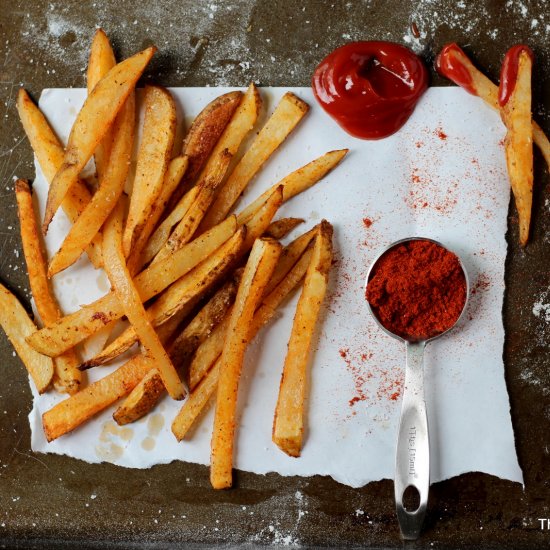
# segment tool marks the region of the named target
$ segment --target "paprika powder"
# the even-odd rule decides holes
[[[395,334],[409,340],[425,340],[446,331],[456,323],[465,305],[467,288],[464,272],[457,256],[443,247],[431,241],[418,239],[405,242],[389,250],[376,263],[366,289],[366,297],[374,313],[385,328]]]

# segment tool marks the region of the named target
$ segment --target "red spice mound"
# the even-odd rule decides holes
[[[392,332],[403,337],[418,340],[429,338],[447,330],[456,322],[462,311],[466,300],[466,281],[459,261],[456,255],[436,244],[425,240],[415,240],[406,242],[388,251],[377,263],[366,290],[366,298],[383,326]]]

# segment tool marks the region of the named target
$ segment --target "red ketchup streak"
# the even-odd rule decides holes
[[[355,137],[366,139],[381,139],[396,132],[405,124],[428,85],[428,72],[420,58],[407,48],[395,43],[380,41],[362,41],[348,44],[337,49],[325,58],[316,69],[312,78],[312,85],[315,96],[325,111],[337,121],[343,129]]]
[[[517,45],[510,48],[507,52],[504,59],[501,70],[500,78],[499,95],[498,100],[500,105],[502,106],[506,105],[516,85],[519,65],[519,60],[522,53],[527,54],[533,62],[534,55],[531,49],[525,45]]]
[[[474,87],[471,75],[466,65],[469,61],[466,55],[460,47],[455,43],[450,43],[443,48],[437,57],[435,64],[437,72],[460,86],[473,95],[477,95],[476,91]]]

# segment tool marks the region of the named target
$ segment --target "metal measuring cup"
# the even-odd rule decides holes
[[[466,298],[461,314],[455,323],[445,331],[424,340],[412,340],[393,333],[382,324],[367,301],[368,309],[382,330],[406,345],[406,360],[405,381],[397,443],[396,455],[394,489],[397,515],[402,537],[406,540],[415,540],[419,536],[427,508],[430,479],[430,459],[429,436],[424,389],[424,352],[426,344],[449,332],[462,318],[466,309],[469,295],[469,281],[467,272],[460,256],[451,251],[457,257],[464,275],[466,287]],[[396,241],[379,253],[369,269],[366,280],[367,286],[377,263],[389,250],[406,242],[419,240],[431,242],[449,251],[449,249],[436,240],[422,237],[411,237]],[[415,511],[408,511],[403,504],[403,495],[409,487],[417,490],[419,498],[419,504]]]

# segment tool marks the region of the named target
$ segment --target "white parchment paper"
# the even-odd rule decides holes
[[[274,182],[328,150],[348,147],[351,151],[342,164],[319,184],[282,207],[279,215],[305,217],[307,229],[324,217],[334,224],[336,259],[311,368],[305,445],[300,459],[288,458],[271,441],[272,418],[297,295],[283,309],[275,321],[260,333],[248,351],[239,394],[239,415],[235,467],[257,473],[277,472],[284,475],[327,475],[354,488],[375,480],[393,477],[394,457],[405,355],[402,345],[380,331],[368,315],[363,293],[366,270],[379,250],[397,239],[414,235],[435,238],[461,255],[470,275],[472,290],[468,313],[462,325],[441,340],[429,344],[426,351],[426,381],[432,457],[431,476],[433,483],[468,471],[480,471],[522,483],[522,473],[517,462],[502,355],[504,334],[501,314],[504,289],[505,236],[509,191],[502,145],[504,129],[497,115],[476,99],[457,88],[430,88],[406,126],[394,136],[377,142],[352,139],[321,111],[308,88],[291,89],[311,105],[311,112],[251,184],[239,206],[244,206]],[[41,426],[41,414],[64,397],[51,392],[35,398],[30,418],[33,451],[63,454],[91,462],[107,461],[122,466],[143,468],[176,460],[208,464],[213,409],[202,418],[189,441],[177,443],[169,428],[181,404],[165,398],[149,416],[130,426],[121,429],[112,422],[110,408],[72,433],[47,444]],[[66,313],[103,295],[110,288],[104,275],[84,259],[55,278],[55,290]],[[83,89],[45,89],[39,104],[63,141],[86,95]],[[186,124],[214,97],[228,90],[218,88],[172,88],[182,119]],[[57,249],[69,225],[62,212],[56,215],[46,241],[50,255]],[[268,113],[287,89],[267,88],[262,90]],[[46,182],[38,166],[35,188],[42,214],[47,192]],[[112,371],[116,367],[94,368],[88,375],[92,381]]]

